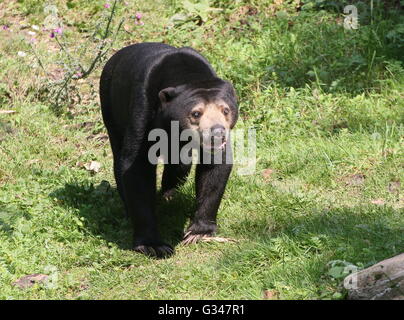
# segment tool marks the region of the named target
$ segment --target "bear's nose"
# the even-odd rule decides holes
[[[211,133],[213,137],[224,137],[226,135],[226,131],[225,127],[219,124],[218,124],[211,127]]]

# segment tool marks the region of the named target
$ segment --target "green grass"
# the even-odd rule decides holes
[[[289,5],[271,8],[272,1],[211,2],[211,6],[222,7],[224,11],[210,14],[206,22],[199,24],[197,15],[173,26],[169,19],[174,13],[183,12],[181,1],[139,2],[119,7],[117,19],[126,16],[125,29],[119,33],[114,48],[141,41],[160,41],[179,46],[192,46],[206,56],[221,76],[233,82],[239,95],[241,116],[236,128],[254,127],[257,131],[257,168],[254,174],[240,177],[234,169],[219,211],[219,235],[236,239],[238,243],[205,243],[182,247],[179,242],[192,214],[194,191],[192,177],[169,204],[158,199],[158,212],[163,233],[176,247],[176,254],[167,260],[156,260],[131,252],[131,226],[124,216],[112,173],[112,157],[108,141],[99,136],[106,132],[102,123],[97,95],[100,67],[88,78],[72,83],[83,98],[74,104],[65,104],[61,113],[56,114],[48,96],[49,78],[55,77],[66,68],[66,58],[46,32],[38,31],[35,51],[50,74],[46,75],[40,67],[27,42],[27,26],[41,24],[45,16],[41,1],[2,1],[0,23],[9,25],[13,32],[0,30],[0,110],[14,110],[12,114],[0,114],[0,299],[262,299],[267,289],[280,299],[341,299],[347,295],[341,285],[344,276],[330,276],[330,261],[341,260],[362,268],[404,251],[403,170],[404,71],[402,58],[403,38],[399,14],[386,14],[354,31],[344,30],[340,23],[341,15],[332,11],[309,10],[297,12]],[[70,44],[71,53],[76,55],[75,46],[94,31],[97,20],[107,14],[102,1],[77,1],[55,1],[65,24],[64,41]],[[25,289],[16,288],[12,283],[27,274],[49,273],[51,281]],[[102,164],[99,173],[88,172],[80,165],[94,160]],[[144,26],[135,26],[133,16],[138,11],[143,13]],[[91,50],[80,51],[86,64],[91,60]],[[247,13],[242,9],[247,5],[258,10]],[[18,57],[17,51],[26,51],[27,57]],[[88,48],[94,48],[97,43],[88,43]]]

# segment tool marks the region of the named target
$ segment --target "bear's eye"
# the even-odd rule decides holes
[[[224,108],[223,110],[223,114],[226,115],[228,115],[230,113],[230,109],[228,108]]]
[[[191,113],[191,115],[192,117],[197,119],[198,118],[201,116],[201,112],[197,111],[195,111]]]

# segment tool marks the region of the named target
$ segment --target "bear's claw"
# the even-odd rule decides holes
[[[202,234],[192,234],[192,231],[188,231],[184,236],[182,243],[182,244],[187,245],[196,243],[200,241],[203,236],[206,236]]]
[[[174,249],[172,248],[168,245],[152,246],[143,245],[139,245],[134,248],[134,251],[141,253],[150,257],[159,258],[166,258],[174,254]]]
[[[166,201],[171,201],[174,197],[176,193],[176,189],[172,189],[165,191],[162,195],[163,199]]]

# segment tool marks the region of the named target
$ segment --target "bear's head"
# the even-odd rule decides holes
[[[178,121],[180,131],[189,130],[199,137],[200,145],[206,150],[224,149],[229,137],[229,133],[236,123],[238,116],[237,100],[235,92],[232,85],[228,82],[220,79],[215,80],[200,82],[174,87],[169,87],[164,89],[159,92],[159,96],[164,117],[167,121]]]

